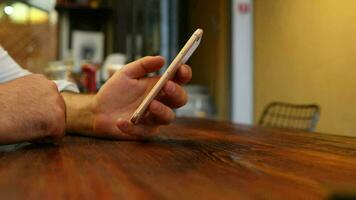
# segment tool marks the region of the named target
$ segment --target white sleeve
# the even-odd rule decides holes
[[[79,93],[79,89],[78,89],[77,85],[71,82],[63,80],[55,80],[53,81],[57,84],[58,90],[59,92],[66,91],[74,92],[75,93]]]
[[[2,83],[18,78],[31,74],[30,72],[21,68],[8,54],[0,45],[0,83]]]
[[[18,78],[31,74],[30,72],[20,67],[8,54],[0,45],[0,83],[2,83]],[[53,81],[57,84],[58,89],[60,92],[65,91],[69,91],[78,93],[79,92],[78,88],[75,84],[68,81],[62,80],[55,80],[57,81]]]

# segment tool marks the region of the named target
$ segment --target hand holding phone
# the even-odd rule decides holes
[[[138,124],[143,115],[144,115],[147,108],[161,90],[163,86],[167,83],[168,80],[172,79],[174,75],[178,68],[187,62],[187,61],[197,48],[199,45],[203,34],[203,30],[201,29],[197,29],[184,46],[179,53],[172,62],[159,80],[154,86],[133,114],[130,120],[134,124]]]

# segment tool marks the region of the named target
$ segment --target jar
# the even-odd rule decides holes
[[[216,109],[211,95],[208,88],[204,86],[200,85],[188,85],[184,87],[188,94],[188,100],[186,105],[176,110],[176,115],[179,117],[187,117],[208,118],[215,118],[216,116]]]

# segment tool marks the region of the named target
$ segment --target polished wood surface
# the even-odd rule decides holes
[[[54,145],[23,145],[14,149],[0,151],[0,199],[7,199],[328,199],[350,197],[355,194],[356,182],[356,139],[352,138],[319,134],[266,129],[215,121],[191,119],[178,119],[175,124],[163,128],[161,136],[145,142],[103,140],[83,137],[67,136],[61,143]]]

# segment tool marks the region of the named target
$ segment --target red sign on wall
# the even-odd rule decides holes
[[[245,14],[249,13],[250,9],[250,4],[248,3],[239,3],[238,6],[238,10],[241,14]]]

